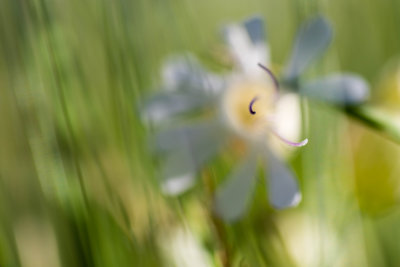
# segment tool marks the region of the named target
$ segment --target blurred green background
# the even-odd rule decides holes
[[[141,122],[138,106],[145,95],[155,90],[160,81],[160,67],[167,54],[188,51],[195,53],[207,67],[218,72],[231,68],[219,33],[223,23],[239,21],[253,14],[261,14],[266,20],[273,64],[281,67],[288,57],[298,25],[313,15],[322,14],[330,20],[334,28],[334,40],[325,56],[306,73],[312,77],[336,71],[357,72],[370,82],[372,90],[370,104],[390,113],[394,123],[400,123],[400,0],[338,0],[334,1],[300,0],[232,1],[96,0],[1,0],[0,8],[0,266],[218,266],[400,266],[400,219],[399,206],[400,188],[399,145],[332,108],[318,103],[304,101],[310,127],[306,133],[311,142],[296,154],[290,162],[299,178],[304,198],[298,208],[282,211],[273,211],[267,203],[264,186],[258,187],[250,212],[236,224],[226,224],[211,214],[211,195],[200,180],[194,188],[179,198],[164,197],[159,190],[156,163],[147,149],[149,132]],[[233,161],[218,159],[207,168],[218,183],[232,168]]]

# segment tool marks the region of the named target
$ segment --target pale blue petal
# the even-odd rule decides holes
[[[239,165],[227,178],[225,182],[220,187],[217,192],[215,200],[215,209],[217,214],[226,221],[234,221],[240,218],[245,212],[250,202],[252,193],[253,193],[256,183],[256,170],[257,162],[254,156],[249,156],[246,160]]]
[[[156,140],[155,146],[158,152],[162,152],[166,155],[162,162],[161,170],[163,179],[162,184],[165,193],[172,194],[179,194],[188,188],[193,184],[193,180],[200,168],[220,150],[228,136],[214,123],[204,123],[173,129],[159,134]]]
[[[264,19],[260,16],[254,16],[244,21],[244,25],[253,44],[263,43],[267,42],[267,37],[266,39],[264,24],[265,24]]]
[[[169,154],[164,160],[162,164],[161,171],[162,178],[161,183],[162,189],[165,194],[170,195],[177,195],[182,193],[191,187],[194,183],[196,175],[197,166],[192,154],[190,150],[186,149],[186,147],[180,147],[174,151]]]
[[[184,146],[195,153],[213,146],[223,140],[227,138],[228,134],[219,121],[203,121],[163,130],[156,134],[155,138],[152,145],[155,152],[160,153],[176,150],[179,147]]]
[[[192,173],[188,172],[190,173],[185,173],[179,176],[173,176],[168,179],[163,180],[161,184],[161,188],[163,193],[167,195],[173,196],[178,195],[183,193],[189,189],[194,185],[195,181],[196,173]]]
[[[293,172],[280,160],[270,151],[266,148],[266,161],[268,176],[268,185],[269,199],[272,206],[278,209],[282,209],[295,206],[299,203],[301,199],[301,195],[297,181]]]
[[[354,75],[350,74],[335,74],[307,83],[300,87],[300,93],[311,98],[324,101],[335,104],[344,105],[353,105],[358,104],[366,100],[369,96],[369,86],[365,80],[359,76]]]
[[[218,93],[222,91],[225,86],[225,81],[223,77],[207,72],[192,54],[172,56],[167,59],[164,64],[162,73],[163,75],[163,82],[167,89],[171,91],[177,90],[190,91],[194,90],[205,93]]]
[[[332,38],[332,29],[329,23],[322,17],[317,17],[308,22],[303,26],[302,26],[297,35],[293,50],[289,61],[285,70],[284,75],[285,80],[290,81],[295,80],[310,64],[313,61],[324,52],[330,43]]]
[[[257,16],[248,19],[241,24],[230,24],[223,28],[223,36],[236,63],[236,66],[246,75],[250,77],[260,77],[261,75],[265,75],[260,69],[257,64],[260,63],[264,64],[268,66],[270,62],[269,48],[265,40],[264,26],[263,25],[264,23],[261,17]]]
[[[153,96],[146,100],[142,106],[141,111],[142,118],[146,121],[154,123],[158,123],[171,117],[178,114],[191,111],[195,109],[203,109],[212,103],[211,99],[202,94],[198,94],[186,92],[163,92]]]

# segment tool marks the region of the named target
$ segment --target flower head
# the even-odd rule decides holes
[[[205,70],[192,55],[168,59],[163,70],[165,90],[152,98],[145,104],[144,113],[145,117],[153,122],[168,124],[179,121],[193,110],[207,111],[195,123],[181,122],[178,126],[159,131],[155,141],[155,149],[165,156],[161,169],[163,177],[162,187],[165,193],[174,194],[181,193],[192,185],[196,174],[212,156],[216,154],[231,139],[241,139],[248,149],[240,164],[235,168],[217,191],[215,199],[215,211],[226,220],[235,220],[243,214],[250,201],[250,196],[256,185],[256,170],[260,158],[267,170],[266,174],[270,203],[276,208],[284,208],[297,205],[301,199],[299,187],[292,171],[279,158],[270,145],[272,138],[276,138],[291,146],[302,146],[308,143],[307,138],[300,142],[287,140],[279,130],[282,123],[287,123],[286,119],[280,119],[277,109],[285,91],[291,91],[336,104],[351,105],[363,101],[368,94],[368,88],[365,82],[357,76],[336,74],[309,83],[301,81],[300,76],[314,59],[325,50],[331,39],[332,31],[328,23],[321,17],[314,19],[302,26],[297,37],[292,54],[281,78],[277,78],[269,68],[269,48],[266,42],[263,20],[259,17],[252,17],[241,24],[225,27],[224,36],[235,62],[235,69],[229,75],[216,75]]]

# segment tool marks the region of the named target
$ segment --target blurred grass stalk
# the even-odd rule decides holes
[[[391,118],[390,114],[384,113],[378,109],[366,106],[362,106],[358,107],[338,108],[351,117],[355,119],[364,124],[364,125],[373,129],[398,145],[400,145],[400,126],[396,123],[394,118]]]
[[[209,212],[203,188],[198,185],[191,194],[174,199],[161,197],[156,179],[157,171],[146,147],[147,133],[140,122],[136,104],[155,82],[160,63],[168,53],[185,50],[193,51],[209,61],[222,50],[215,30],[223,22],[259,13],[266,17],[271,29],[270,36],[275,62],[283,62],[294,32],[302,18],[317,12],[324,12],[333,19],[338,33],[333,55],[324,64],[340,61],[342,68],[360,72],[371,80],[379,67],[398,51],[397,29],[392,23],[399,18],[398,2],[367,0],[314,1],[309,5],[307,1],[248,1],[198,1],[97,1],[5,0],[0,3],[0,266],[10,267],[75,266],[174,266],[174,256],[179,253],[185,258],[187,249],[198,248],[208,264],[221,267],[218,257],[219,241],[206,216]],[[272,212],[265,202],[264,186],[259,186],[250,213],[239,224],[221,226],[226,244],[230,244],[232,265],[264,266],[331,266],[333,260],[340,266],[398,266],[400,262],[396,241],[400,238],[398,227],[400,220],[396,214],[385,221],[375,221],[361,214],[357,198],[364,179],[384,181],[383,171],[392,171],[391,166],[368,164],[375,168],[357,181],[357,166],[363,164],[354,159],[359,155],[347,142],[351,135],[339,127],[343,122],[336,115],[312,113],[310,145],[304,153],[295,157],[292,162],[300,176],[305,199],[296,211]],[[364,107],[344,111],[399,142],[399,132],[387,119]],[[371,186],[374,190],[366,191],[366,206],[378,203],[377,211],[392,205],[392,199],[381,201],[373,194],[380,186]],[[231,167],[231,162],[220,160],[212,164],[215,179],[222,178]],[[396,150],[368,140],[369,149],[375,143],[397,156]],[[354,55],[354,47],[358,48],[359,54]],[[182,236],[182,229],[191,229]],[[377,30],[364,31],[367,26]]]

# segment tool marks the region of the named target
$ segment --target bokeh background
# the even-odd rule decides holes
[[[303,100],[303,108],[308,111],[306,135],[311,142],[289,160],[299,178],[304,199],[298,207],[281,211],[272,210],[266,198],[264,185],[257,187],[256,196],[249,211],[240,221],[228,224],[215,217],[211,211],[212,195],[200,178],[194,188],[180,197],[166,197],[161,193],[158,178],[157,163],[147,147],[151,130],[142,123],[139,106],[146,95],[157,90],[161,78],[160,68],[167,55],[188,51],[194,53],[206,67],[218,73],[232,68],[220,34],[223,23],[243,20],[253,14],[259,14],[266,19],[273,64],[277,70],[288,58],[299,24],[318,13],[330,20],[334,29],[334,39],[327,53],[306,73],[306,77],[314,77],[336,71],[354,72],[363,76],[371,85],[371,98],[367,104],[382,111],[389,123],[396,125],[400,122],[400,1],[396,0],[282,0],[218,1],[162,0],[86,0],[1,0],[0,5],[0,266],[52,267],[75,266],[400,266],[400,187],[399,144],[329,105]],[[219,183],[234,165],[233,161],[220,156],[210,163],[205,171],[212,174],[215,184]]]

